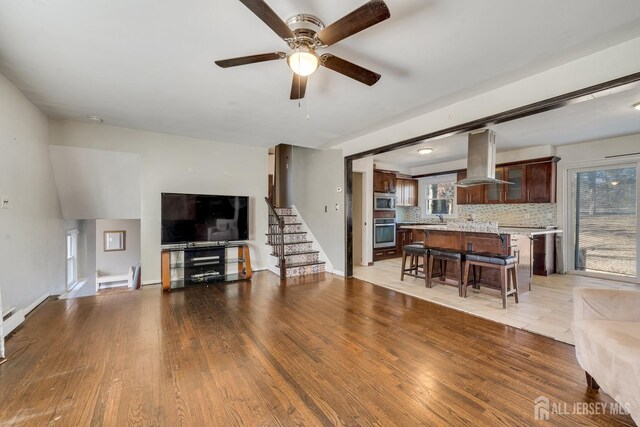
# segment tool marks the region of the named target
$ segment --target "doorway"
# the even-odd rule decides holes
[[[364,254],[363,233],[364,226],[363,187],[364,180],[362,172],[352,172],[353,198],[353,265],[367,265],[362,262],[365,258]]]
[[[625,278],[634,282],[638,280],[639,262],[637,257],[639,244],[637,199],[638,195],[637,177],[638,165],[632,163],[572,169],[568,171],[569,182],[569,216],[571,269],[577,272],[597,276],[613,276],[617,279]]]

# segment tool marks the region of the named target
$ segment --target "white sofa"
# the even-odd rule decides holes
[[[634,421],[640,426],[640,291],[611,289],[575,288],[574,293],[574,319],[572,328],[575,340],[576,357],[580,365],[586,372],[588,385],[594,389],[601,388],[625,408],[629,410]]]

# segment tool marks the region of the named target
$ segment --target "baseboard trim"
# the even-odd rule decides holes
[[[9,317],[3,321],[2,326],[2,330],[3,338],[10,334],[14,330],[21,324],[24,322],[25,318],[23,310],[17,310]]]
[[[2,334],[4,338],[24,322],[26,316],[49,297],[51,293],[47,293],[38,298],[30,305],[23,309],[16,310],[12,315],[2,322]]]
[[[342,271],[334,269],[332,272],[332,274],[337,275],[344,277],[345,275],[346,274]]]
[[[36,300],[34,302],[24,309],[24,314],[27,315],[32,311],[45,300],[51,295],[48,291],[47,293],[43,295]]]

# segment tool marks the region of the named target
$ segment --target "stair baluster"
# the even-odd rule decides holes
[[[285,241],[284,235],[285,223],[284,219],[279,216],[269,198],[265,197],[265,200],[269,208],[269,231],[268,240],[270,245],[274,246],[278,245],[280,249],[279,252],[279,259],[280,275],[281,279],[285,279],[286,277]]]

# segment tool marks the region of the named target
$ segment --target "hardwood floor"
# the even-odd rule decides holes
[[[453,310],[355,279],[346,280],[329,274],[318,282],[283,286],[271,272],[257,272],[251,282],[193,288],[164,294],[156,286],[133,292],[65,300],[49,300],[34,311],[7,344],[7,355],[21,347],[27,337],[38,340],[0,366],[0,425],[416,425],[533,425],[535,399],[541,395],[571,411],[574,403],[614,402],[604,393],[588,392],[583,372],[576,363],[573,346]],[[628,415],[583,415],[551,414],[549,425],[634,425]]]

